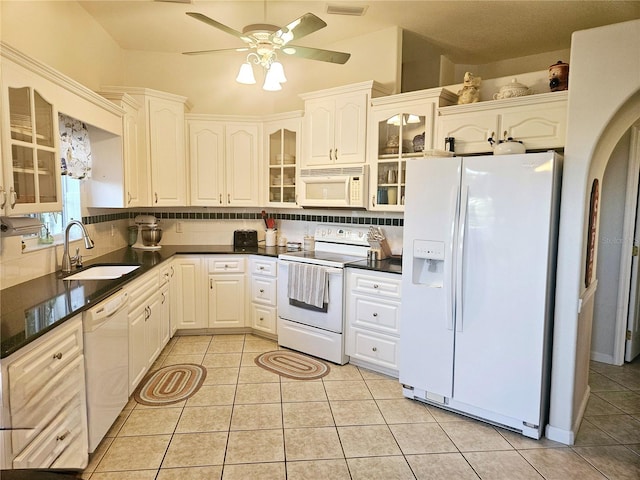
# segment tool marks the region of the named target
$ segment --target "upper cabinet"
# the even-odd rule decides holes
[[[223,118],[206,115],[187,115],[187,124],[189,148],[190,182],[190,204],[198,206],[260,206],[260,199],[262,171],[260,163],[261,126],[259,122],[228,121]]]
[[[115,154],[109,160],[118,162],[122,155],[120,147],[122,134],[122,110],[112,103],[57,71],[23,54],[7,44],[0,42],[0,54],[2,58],[0,115],[2,154],[2,166],[0,174],[0,214],[13,215],[58,211],[62,210],[59,112],[85,123],[90,136],[91,145],[107,142]]]
[[[487,138],[502,139],[506,136],[523,142],[527,150],[539,150],[565,147],[566,115],[568,91],[561,91],[506,99],[445,107],[439,109],[438,131],[435,147],[440,149],[444,148],[444,138],[454,137],[456,154],[490,153],[492,149]]]
[[[185,149],[185,110],[189,107],[185,97],[143,88],[117,87],[104,87],[102,91],[103,95],[128,94],[140,105],[137,114],[135,133],[131,127],[130,134],[137,133],[137,142],[132,146],[133,140],[127,139],[124,144],[131,148],[137,148],[135,164],[130,172],[138,178],[131,178],[129,183],[137,192],[127,192],[126,199],[137,194],[139,197],[138,206],[187,206],[187,165]]]
[[[439,88],[382,97],[373,100],[370,114],[369,149],[371,164],[369,210],[402,211],[404,208],[404,196],[406,164],[407,160],[424,156],[424,151],[432,149],[435,130],[435,113],[439,106],[452,104],[457,100],[456,96],[446,90]]]
[[[45,85],[45,81],[11,66],[3,64],[2,75],[3,132],[3,166],[5,183],[0,194],[0,203],[7,215],[22,214],[61,210],[60,179],[61,166],[58,150],[58,112],[54,104],[53,91]]]
[[[388,94],[380,85],[372,81],[335,88],[300,95],[305,102],[304,127],[304,134],[302,150],[302,166],[322,166],[339,164],[366,163],[366,151],[367,117],[371,99]]]
[[[272,207],[293,207],[297,206],[296,180],[297,176],[297,163],[300,158],[300,144],[302,117],[302,113],[298,112],[279,119],[273,119],[264,124],[265,147],[267,194],[266,204]]]

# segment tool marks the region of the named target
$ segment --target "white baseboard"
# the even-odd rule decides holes
[[[614,360],[613,355],[607,354],[591,351],[590,358],[593,361],[614,365]]]
[[[588,402],[590,395],[590,388],[588,385],[580,405],[576,419],[570,430],[563,429],[547,424],[545,430],[545,435],[548,439],[568,445],[573,445],[580,427]]]

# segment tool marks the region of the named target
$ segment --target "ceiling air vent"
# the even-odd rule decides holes
[[[336,4],[327,4],[327,14],[343,15],[358,16],[363,16],[367,10],[368,6],[352,6]]]

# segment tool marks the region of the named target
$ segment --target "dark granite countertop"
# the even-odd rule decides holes
[[[393,257],[384,260],[372,261],[365,259],[359,261],[347,263],[347,267],[390,273],[398,274],[402,274],[402,266],[401,259]]]
[[[138,269],[117,279],[107,280],[81,280],[63,281],[64,275],[59,271],[4,289],[0,293],[0,358],[4,358],[74,316],[95,305],[120,289],[126,284],[178,254],[250,254],[276,257],[287,250],[282,247],[264,247],[237,249],[230,245],[163,245],[160,250],[152,251],[138,250],[126,247],[95,258],[85,259],[84,268],[96,265],[107,264],[140,265]],[[395,273],[401,273],[401,265],[395,258],[369,263],[366,259],[347,265],[351,267]]]
[[[103,264],[141,265],[138,269],[120,278],[109,280],[81,280],[63,281],[64,276],[59,271],[4,289],[0,293],[0,358],[4,358],[64,322],[101,301],[120,289],[126,284],[177,254],[253,254],[275,257],[287,249],[275,247],[260,247],[252,249],[237,249],[228,245],[163,245],[161,249],[154,251],[137,250],[129,247],[117,250],[96,258],[86,259],[83,268]],[[73,273],[81,271],[74,269]]]

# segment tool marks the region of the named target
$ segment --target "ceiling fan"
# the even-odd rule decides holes
[[[311,13],[305,14],[283,27],[267,24],[251,24],[244,27],[242,32],[237,31],[203,14],[195,12],[185,12],[191,17],[232,35],[243,41],[247,45],[237,48],[183,52],[187,55],[197,55],[231,51],[250,52],[236,80],[241,83],[255,83],[250,61],[263,67],[267,72],[264,88],[268,90],[280,90],[280,84],[286,80],[281,64],[277,60],[277,51],[287,55],[339,64],[345,64],[350,57],[349,53],[293,45],[289,43],[323,28],[327,25],[323,20]]]

